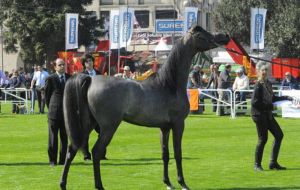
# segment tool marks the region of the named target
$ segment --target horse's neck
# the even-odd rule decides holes
[[[188,79],[188,76],[191,63],[193,57],[196,53],[197,52],[187,45],[179,44],[178,44],[170,54],[168,59],[164,66],[169,68],[165,68],[165,71],[169,72],[171,72],[167,75],[172,76],[177,88],[176,90],[183,91],[185,92]]]

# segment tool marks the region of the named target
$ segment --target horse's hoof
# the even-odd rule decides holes
[[[95,187],[95,189],[100,190],[105,190],[102,186],[100,187]]]
[[[60,186],[61,190],[66,190],[66,184],[64,182],[60,182]]]
[[[168,186],[167,185],[167,190],[172,190],[176,188],[172,185]]]

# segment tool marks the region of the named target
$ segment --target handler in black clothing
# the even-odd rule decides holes
[[[46,104],[48,108],[48,126],[49,130],[48,147],[48,153],[50,165],[53,166],[57,164],[58,140],[58,131],[60,134],[60,143],[59,160],[58,165],[64,165],[66,155],[68,142],[64,123],[63,110],[63,94],[66,80],[71,76],[65,73],[65,64],[62,59],[58,58],[54,63],[54,68],[56,72],[52,74],[46,79],[45,86],[45,92]]]
[[[101,73],[94,69],[94,57],[90,54],[84,54],[86,55],[82,56],[81,61],[85,69],[84,69],[83,73],[89,75],[91,77],[98,75]],[[86,161],[91,160],[91,153],[89,151],[89,147],[88,140],[89,142],[89,137],[88,135],[86,140],[85,138],[85,144],[82,149],[84,156],[84,160]],[[100,129],[98,125],[95,130],[99,133]],[[107,159],[105,156],[103,159]],[[105,153],[106,155],[106,152]]]
[[[268,81],[267,76],[268,66],[266,62],[257,62],[256,68],[257,70],[258,79],[254,87],[254,90],[251,102],[252,108],[251,107],[252,118],[256,125],[258,136],[258,143],[256,147],[255,156],[255,162],[254,169],[258,171],[263,171],[261,163],[263,155],[263,150],[268,138],[268,130],[271,132],[275,139],[273,146],[269,168],[277,170],[283,170],[287,168],[280,166],[277,161],[280,148],[281,142],[283,138],[283,133],[280,127],[274,118],[272,113],[273,107],[273,102],[281,100],[292,100],[292,98],[284,96],[278,97],[273,94],[271,82]]]

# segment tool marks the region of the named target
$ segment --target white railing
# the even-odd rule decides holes
[[[216,100],[216,104],[203,103],[199,103],[199,106],[210,105],[214,106],[213,105],[217,106],[218,102],[223,104],[219,104],[220,107],[230,107],[230,114],[233,119],[234,117],[233,113],[234,113],[232,100],[233,98],[233,94],[231,90],[227,89],[199,89],[200,93],[200,95],[202,95],[211,99],[212,99]],[[218,93],[218,91],[221,92],[219,91],[225,92],[229,94],[229,96],[228,100],[221,100],[217,97],[212,95],[209,93],[207,92],[213,92]]]
[[[17,104],[21,104],[25,106],[25,113],[29,113],[29,108],[28,104],[30,103],[29,99],[31,90],[30,89],[22,88],[0,88],[1,94],[0,96],[2,96],[2,93],[4,93],[4,99],[2,99],[1,98],[0,103],[8,103]],[[21,97],[21,93],[23,92],[25,93],[25,97]],[[12,97],[12,99],[8,99],[8,97]]]
[[[237,114],[237,113],[242,112],[246,113],[249,109],[251,106],[251,99],[247,98],[249,99],[246,98],[245,101],[240,101],[236,99],[237,92],[238,93],[242,93],[240,92],[248,93],[244,96],[248,96],[253,93],[253,89],[249,90],[238,90],[232,91],[228,89],[199,89],[200,97],[201,95],[212,99],[213,99],[217,102],[215,104],[209,103],[203,103],[199,101],[199,106],[211,105],[211,106],[215,105],[216,107],[218,102],[221,102],[220,106],[226,107],[230,106],[231,115],[230,113],[231,118],[236,118]],[[213,92],[218,93],[218,91],[220,91],[227,92],[229,95],[229,99],[225,101],[224,100],[220,100],[219,98],[214,96],[210,93],[208,92]],[[273,92],[277,95],[281,95],[283,90],[273,90]],[[240,110],[237,108],[247,108],[244,110]],[[281,110],[276,110],[272,112],[277,112]]]

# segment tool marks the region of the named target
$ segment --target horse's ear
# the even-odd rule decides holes
[[[202,27],[199,26],[195,24],[194,24],[190,27],[189,32],[193,33],[198,32],[202,30],[203,30]]]

